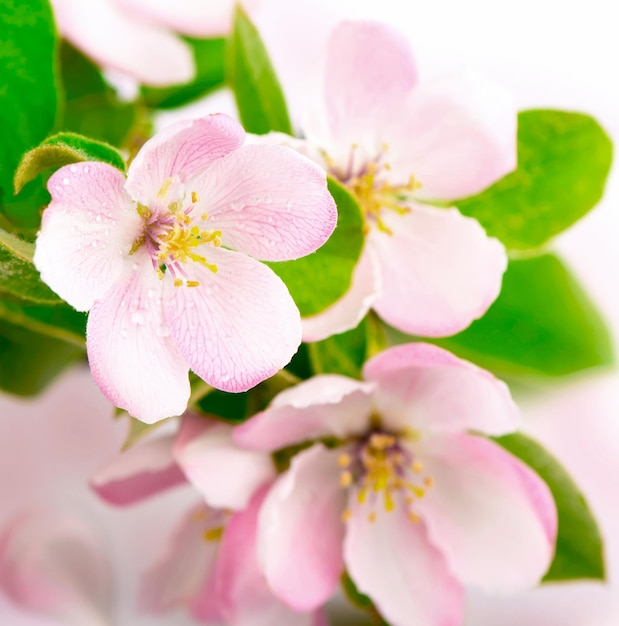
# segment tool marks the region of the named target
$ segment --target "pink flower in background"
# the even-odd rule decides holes
[[[244,146],[243,127],[226,115],[213,115],[198,120],[175,123],[148,141],[133,161],[126,176],[106,163],[86,162],[63,167],[50,178],[48,188],[53,199],[44,213],[34,259],[44,281],[78,311],[90,310],[87,332],[88,357],[94,378],[111,401],[147,423],[184,412],[189,395],[188,368],[215,387],[232,392],[243,391],[274,374],[290,360],[301,340],[300,315],[284,283],[258,259],[274,261],[294,259],[314,251],[329,238],[338,216],[327,187],[323,170],[290,149],[278,146]]]
[[[226,35],[229,30],[232,11],[235,3],[231,0],[89,0],[51,0],[60,33],[75,46],[103,67],[118,70],[145,84],[154,85],[188,82],[195,75],[195,66],[191,48],[171,31],[197,37],[209,37]]]
[[[90,484],[108,502],[124,505],[134,503],[188,479],[206,500],[191,509],[181,520],[165,551],[145,575],[142,591],[142,607],[152,613],[162,613],[180,607],[186,608],[197,620],[236,626],[321,626],[322,613],[297,613],[275,597],[266,584],[255,557],[257,518],[262,502],[276,473],[269,454],[240,449],[233,443],[231,426],[188,413],[178,436],[155,439],[131,448],[96,475]]]
[[[552,560],[557,528],[556,508],[547,486],[533,471],[492,441],[471,432],[498,435],[513,431],[518,425],[518,414],[505,385],[487,373],[439,348],[425,344],[410,344],[391,348],[369,361],[364,368],[365,383],[335,375],[321,375],[279,394],[270,407],[235,429],[235,439],[240,445],[268,452],[311,439],[336,438],[335,449],[316,443],[293,458],[289,471],[279,477],[266,497],[259,518],[257,554],[273,592],[297,610],[313,610],[331,596],[345,567],[361,592],[368,594],[386,620],[395,626],[435,625],[456,626],[463,621],[462,583],[493,591],[510,592],[537,584]]]
[[[435,200],[448,201],[476,194],[511,171],[516,165],[516,108],[501,88],[468,71],[451,79],[419,84],[414,61],[406,39],[384,24],[344,21],[332,32],[317,84],[318,99],[311,103],[303,126],[304,142],[294,142],[296,148],[315,159],[357,197],[364,215],[367,233],[366,243],[349,291],[335,306],[316,316],[304,320],[304,339],[311,342],[356,326],[372,305],[384,320],[403,331],[424,336],[444,336],[458,332],[481,316],[498,295],[507,261],[502,244],[487,235],[475,220],[462,216],[455,208],[436,208],[426,203]]]
[[[17,605],[38,615],[48,616],[62,624],[70,626],[111,626],[111,570],[99,536],[77,516],[50,510],[28,510],[14,517],[2,530],[0,536],[0,587]]]

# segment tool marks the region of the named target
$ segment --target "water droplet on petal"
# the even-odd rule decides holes
[[[85,166],[83,171],[84,171],[85,174],[88,174],[90,170],[90,167],[89,166]]]
[[[154,298],[156,294],[155,290],[151,289],[150,288],[147,292],[148,299],[149,298]]]
[[[142,325],[145,323],[145,319],[143,313],[139,311],[135,311],[132,315],[131,318],[131,322],[136,325]]]
[[[101,214],[97,214],[96,216],[96,220],[97,222],[101,222],[102,220],[102,216]]]
[[[122,338],[127,338],[128,336],[128,331],[125,329],[121,329],[120,334]]]
[[[76,234],[77,232],[77,228],[75,226],[71,226],[70,229],[70,233],[72,234]]]
[[[70,183],[70,179],[66,177],[62,179],[62,181],[64,185],[69,185]]]

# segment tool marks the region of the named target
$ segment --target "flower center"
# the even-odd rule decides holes
[[[364,216],[366,234],[373,225],[380,231],[391,236],[393,232],[383,219],[384,211],[392,211],[399,215],[404,215],[410,212],[411,208],[401,205],[413,196],[414,192],[422,186],[412,174],[407,183],[396,185],[388,182],[388,174],[392,167],[386,159],[388,147],[385,143],[378,154],[371,160],[359,165],[357,164],[359,147],[357,144],[352,144],[347,167],[344,171],[335,167],[332,160],[325,154],[325,159],[331,173],[347,187],[356,198],[359,203]]]
[[[167,270],[174,277],[174,285],[178,287],[182,286],[193,287],[199,286],[199,281],[189,279],[183,265],[192,262],[198,263],[217,273],[217,265],[209,262],[205,256],[196,250],[207,243],[219,248],[221,244],[221,230],[206,230],[195,224],[192,215],[196,205],[200,200],[196,191],[190,193],[191,202],[186,205],[185,194],[178,194],[179,199],[166,204],[171,187],[174,182],[172,178],[167,178],[156,196],[161,203],[154,209],[138,203],[136,210],[144,222],[144,232],[133,244],[130,254],[135,253],[142,245],[146,246],[155,270],[161,280]],[[209,218],[204,212],[200,217],[200,221],[205,221]]]
[[[375,430],[339,456],[338,462],[341,468],[340,483],[343,488],[354,486],[357,490],[356,502],[358,506],[365,506],[369,508],[368,519],[374,522],[376,518],[376,507],[382,505],[385,511],[390,512],[395,511],[398,502],[406,507],[409,519],[416,523],[420,519],[413,509],[416,500],[421,499],[433,484],[433,479],[424,473],[424,465],[402,441],[405,435],[397,435],[379,430]],[[344,520],[349,519],[353,512],[348,508],[344,513]]]

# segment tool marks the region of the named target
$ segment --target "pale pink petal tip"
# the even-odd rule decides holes
[[[371,399],[375,384],[357,381],[340,375],[327,374],[313,377],[278,394],[269,407],[235,429],[234,434],[235,441],[240,445],[251,449],[271,451],[308,440],[330,436],[341,438],[362,433],[366,428],[369,415],[371,411]]]
[[[141,231],[141,220],[124,188],[125,178],[119,170],[105,163],[83,162],[62,167],[49,178],[48,187],[52,200],[43,214],[41,228],[37,238],[34,262],[43,280],[59,295],[80,312],[91,308],[95,300],[103,297],[112,287],[124,271],[126,257]]]
[[[557,513],[553,498],[546,484],[532,470],[495,443],[480,437],[462,434],[428,441],[423,444],[425,473],[433,477],[434,486],[419,503],[419,510],[429,529],[431,540],[445,555],[452,571],[464,582],[489,591],[507,593],[529,588],[537,584],[550,565],[553,557],[557,530]]]
[[[475,430],[492,435],[500,435],[512,432],[518,428],[520,423],[519,411],[506,385],[488,372],[434,345],[422,343],[410,343],[387,349],[367,362],[364,367],[364,377],[378,384],[377,407],[402,427],[408,427],[429,433],[457,433],[469,430]]]
[[[374,229],[370,234],[370,243],[374,246],[382,280],[382,293],[373,306],[381,317],[391,325],[407,333],[423,336],[436,337],[453,335],[469,326],[472,321],[482,316],[500,293],[503,274],[507,267],[507,256],[504,247],[498,240],[488,237],[477,221],[463,216],[455,209],[438,209],[415,204],[409,207],[410,212],[404,215],[385,214],[384,221],[392,235]]]
[[[184,475],[172,455],[173,436],[166,436],[151,440],[134,446],[122,453],[110,463],[98,471],[90,480],[90,485],[97,494],[108,503],[120,506],[132,504],[182,483],[186,480]]]

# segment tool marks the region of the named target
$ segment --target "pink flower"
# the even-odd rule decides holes
[[[71,626],[106,626],[111,623],[111,577],[110,566],[98,536],[77,516],[44,509],[32,509],[15,516],[0,532],[0,586],[16,605],[37,615],[53,618],[55,624],[65,624]]]
[[[452,79],[419,84],[414,62],[407,40],[387,26],[370,22],[345,22],[336,27],[330,38],[316,88],[320,98],[311,102],[303,127],[304,141],[295,146],[321,164],[356,196],[364,215],[367,233],[365,249],[356,269],[350,291],[329,310],[304,320],[304,340],[314,341],[356,326],[372,305],[384,320],[403,331],[424,336],[446,336],[460,331],[483,314],[498,295],[507,260],[502,244],[487,236],[477,221],[462,216],[455,208],[436,208],[427,201],[449,201],[478,193],[512,170],[516,163],[516,109],[503,90],[469,71]]]
[[[142,591],[142,606],[151,613],[159,613],[180,607],[187,608],[197,620],[236,626],[322,626],[322,612],[304,613],[296,612],[280,601],[268,588],[255,556],[255,546],[258,512],[276,472],[269,454],[240,449],[233,443],[231,426],[189,414],[184,419],[180,433],[175,437],[162,437],[133,447],[97,474],[90,483],[104,499],[115,504],[130,504],[180,483],[177,477],[183,473],[206,500],[192,508],[180,521],[165,551],[145,575]]]
[[[78,311],[90,310],[87,332],[88,355],[94,378],[110,400],[147,423],[184,412],[190,391],[187,373],[190,368],[210,384],[225,391],[241,392],[274,374],[289,361],[301,341],[300,315],[284,283],[258,259],[277,261],[297,258],[318,249],[330,235],[336,223],[336,208],[326,186],[324,171],[292,150],[278,146],[242,146],[245,134],[239,123],[224,115],[213,115],[198,120],[175,123],[148,141],[131,164],[126,180],[121,171],[101,162],[86,162],[63,167],[50,178],[48,186],[53,200],[44,213],[34,259],[44,281]]]
[[[64,37],[103,67],[121,71],[146,84],[157,85],[186,82],[192,79],[195,73],[194,60],[189,46],[170,31],[175,31],[195,37],[220,36],[227,34],[234,4],[231,0],[185,0],[178,2],[170,0],[63,0],[51,0],[59,30]]]
[[[345,567],[361,592],[370,596],[385,619],[395,626],[455,626],[463,622],[462,583],[492,591],[509,592],[536,584],[551,562],[557,530],[556,508],[548,488],[534,472],[492,441],[471,432],[498,435],[513,431],[518,424],[517,410],[505,385],[487,373],[439,348],[425,344],[410,344],[391,348],[369,361],[364,368],[365,383],[335,375],[318,376],[279,394],[269,408],[235,429],[237,443],[258,450],[274,450],[308,440],[326,438],[335,443],[329,448],[318,442],[294,457],[288,471],[279,477],[266,497],[258,521],[258,555],[268,581],[275,593],[296,610],[311,610],[330,598]]]

